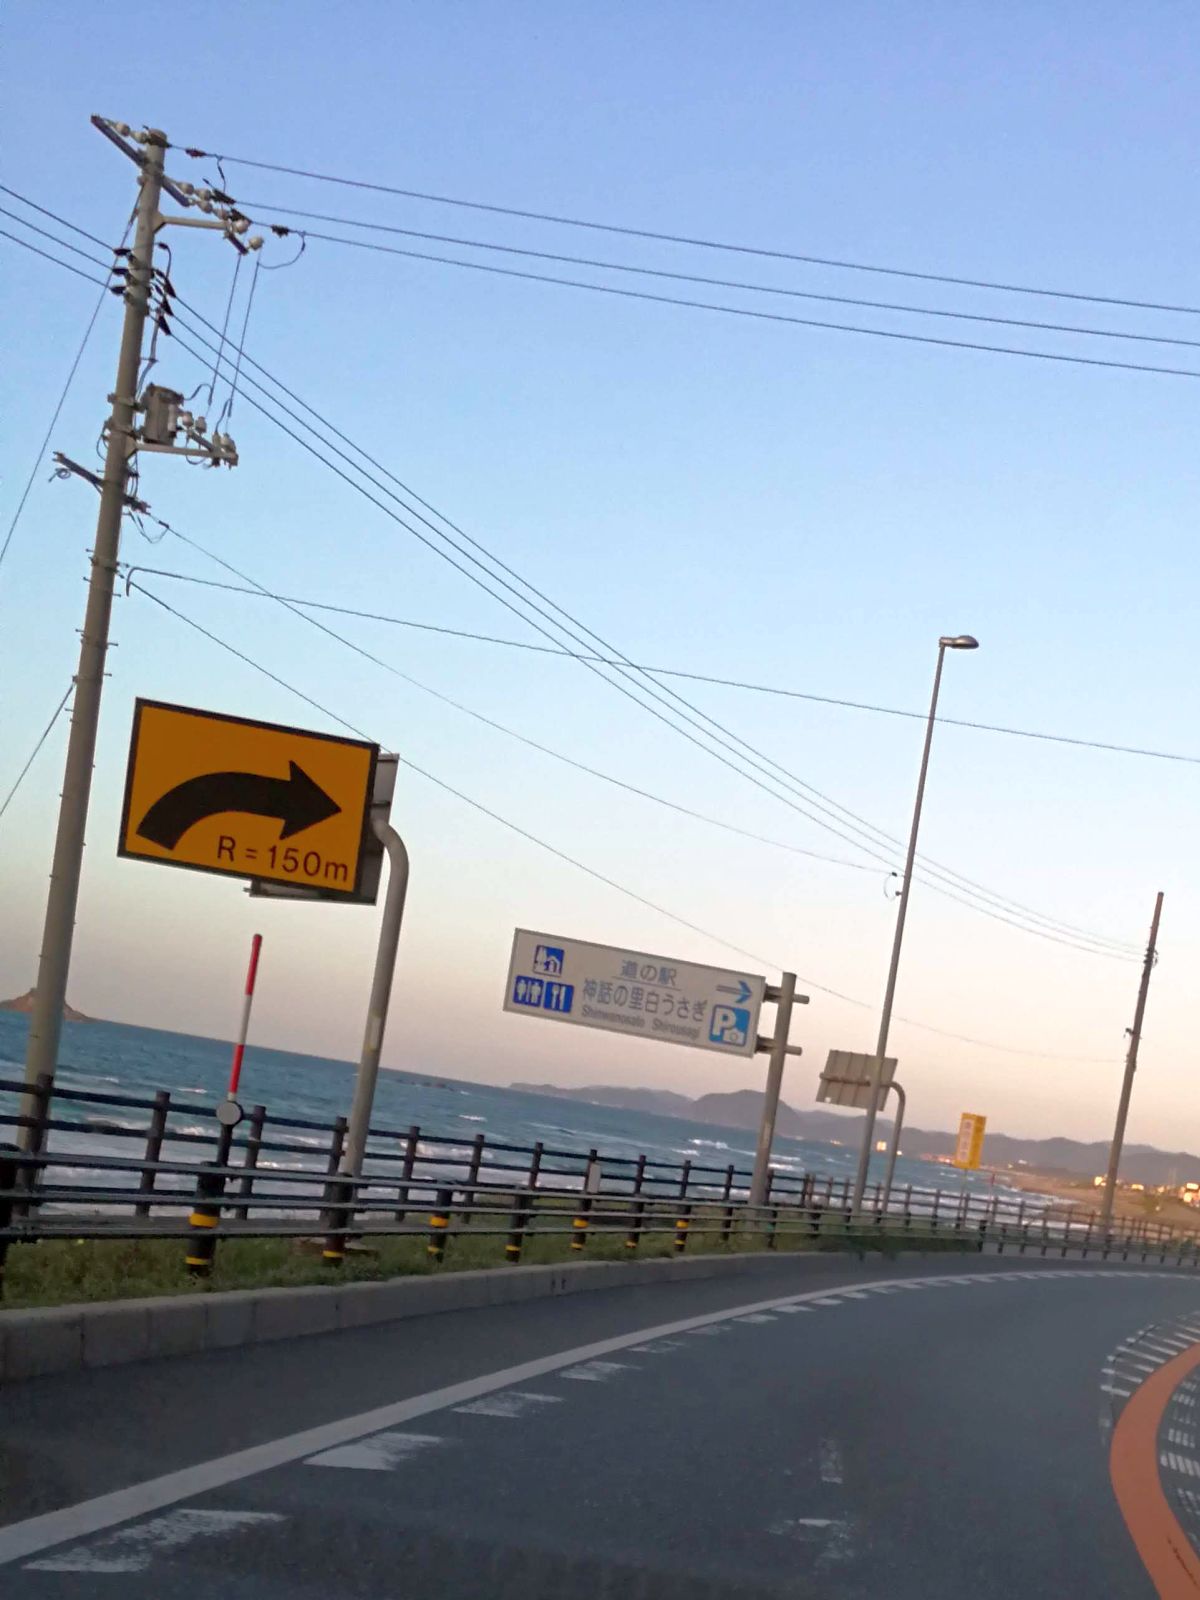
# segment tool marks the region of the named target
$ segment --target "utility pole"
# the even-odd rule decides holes
[[[937,662],[927,722],[907,852],[900,889],[892,950],[880,1022],[870,1096],[867,1106],[851,1207],[853,1214],[861,1210],[869,1172],[877,1113],[884,1094],[883,1075],[908,906],[912,888],[918,838],[946,649],[971,650],[978,648],[978,642],[972,635],[957,635],[939,638]]]
[[[107,437],[103,477],[98,480],[100,503],[79,654],[72,714],[33,1008],[30,1017],[22,1114],[32,1117],[37,1105],[30,1091],[41,1076],[53,1077],[57,1062],[74,931],[121,530],[132,460],[139,447],[204,459],[211,465],[237,462],[231,439],[219,433],[205,440],[205,425],[178,411],[179,396],[153,387],[146,394],[158,396],[154,426],[138,432],[137,413],[148,408],[139,401],[138,386],[144,333],[155,285],[154,251],[157,231],[171,221],[222,230],[241,253],[247,249],[235,236],[248,226],[237,212],[215,206],[208,191],[184,190],[163,173],[167,136],[154,128],[135,135],[127,125],[93,116],[93,125],[135,162],[140,171],[134,238],[125,269],[125,311]],[[184,207],[197,205],[215,220],[164,218],[159,211],[164,188]],[[19,1130],[22,1148],[30,1148],[35,1130],[27,1125]],[[188,442],[180,448],[172,442],[182,426]]]
[[[1124,1075],[1118,1108],[1101,1211],[1102,1221],[1106,1228],[1111,1225],[1116,1187],[1134,1076],[1136,1071],[1139,1046],[1151,975],[1156,959],[1157,939],[1164,894],[1159,890],[1156,899],[1137,997],[1133,1024],[1130,1030]]]

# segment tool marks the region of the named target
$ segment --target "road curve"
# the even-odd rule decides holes
[[[274,1600],[497,1597],[650,1600],[831,1596],[868,1599],[1099,1597],[1200,1596],[1200,1468],[1194,1428],[1200,1378],[1200,1279],[1168,1270],[939,1257],[887,1266],[782,1261],[771,1275],[610,1291],[532,1305],[452,1314],[274,1346],[33,1381],[5,1392],[0,1465],[0,1593],[41,1600],[100,1595]]]

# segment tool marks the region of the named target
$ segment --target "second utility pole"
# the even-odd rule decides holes
[[[1125,1070],[1112,1143],[1101,1211],[1102,1220],[1106,1228],[1111,1225],[1116,1187],[1134,1076],[1136,1071],[1139,1046],[1151,975],[1155,962],[1158,931],[1164,895],[1161,890],[1157,895],[1137,998],[1133,1025],[1130,1031]]]
[[[163,180],[165,134],[149,129],[144,143],[134,244],[128,259],[124,320],[110,420],[84,624],[82,632],[64,776],[26,1058],[26,1086],[31,1088],[42,1074],[53,1076],[56,1066],[74,930],[121,529],[131,457],[134,449],[137,390],[144,329],[151,298],[154,242]],[[21,1110],[26,1115],[34,1114],[32,1096],[25,1094]],[[22,1144],[27,1148],[30,1126],[20,1130]]]

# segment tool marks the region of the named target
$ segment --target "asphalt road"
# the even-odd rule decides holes
[[[467,1597],[652,1600],[829,1596],[898,1600],[1191,1596],[1195,1587],[1169,1587],[1190,1558],[1191,1524],[1200,1529],[1200,1463],[1192,1430],[1200,1352],[1200,1279],[1171,1271],[935,1256],[897,1266],[782,1261],[770,1276],[619,1290],[443,1316],[199,1358],[31,1381],[0,1395],[0,1595],[255,1600],[463,1600]],[[1119,1506],[1109,1469],[1114,1437],[1128,1435],[1130,1487]],[[1138,1549],[1160,1536],[1179,1539],[1151,1580]],[[1169,1513],[1139,1503],[1157,1471]]]

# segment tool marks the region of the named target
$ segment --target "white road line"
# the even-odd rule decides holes
[[[286,1520],[280,1513],[209,1510],[180,1508],[165,1515],[40,1560],[27,1563],[27,1569],[62,1572],[131,1573],[147,1570],[157,1554],[178,1548],[201,1538],[209,1538],[269,1523],[278,1523]]]
[[[560,1372],[561,1378],[590,1382],[605,1382],[619,1371],[631,1370],[630,1363],[610,1362],[594,1360],[576,1365]]]
[[[1120,1387],[1118,1385],[1105,1383],[1100,1385],[1102,1391],[1111,1395],[1125,1398],[1132,1394],[1133,1390]]]
[[[819,1452],[819,1469],[822,1483],[841,1485],[844,1480],[844,1469],[840,1447],[836,1440],[827,1439],[820,1441]]]
[[[371,1435],[406,1424],[513,1386],[563,1371],[582,1362],[654,1344],[660,1351],[666,1341],[702,1326],[729,1321],[752,1312],[774,1310],[783,1304],[838,1302],[820,1291],[797,1296],[794,1291],[782,1296],[644,1328],[504,1368],[173,1471],[57,1510],[0,1527],[0,1566],[153,1513],[205,1493]],[[1112,1276],[1124,1279],[1146,1276],[1178,1277],[1175,1272],[1134,1274],[1115,1267]],[[932,1280],[891,1280],[897,1288],[916,1288]],[[870,1283],[854,1286],[863,1290],[877,1286]]]
[[[777,1319],[773,1315],[766,1313],[753,1313],[737,1318],[737,1322],[743,1324],[757,1324],[773,1322]]]
[[[379,1471],[391,1471],[425,1449],[440,1446],[448,1442],[439,1437],[399,1431],[386,1431],[309,1456],[305,1461],[307,1466]]]
[[[549,1395],[527,1391],[508,1391],[485,1397],[455,1409],[455,1414],[484,1416],[508,1419],[516,1418],[540,1405],[564,1402],[562,1395]]]

